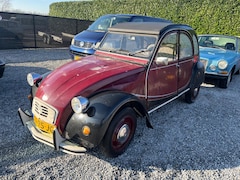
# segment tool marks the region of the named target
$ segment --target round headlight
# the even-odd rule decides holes
[[[228,66],[228,62],[225,60],[220,60],[218,63],[218,68],[220,69],[224,69]]]
[[[39,74],[35,73],[28,73],[27,76],[27,81],[30,86],[33,86],[39,79],[39,82],[42,78],[43,77]]]
[[[216,66],[212,64],[211,63],[210,68],[213,72],[214,71],[216,70]]]
[[[34,83],[32,74],[30,73],[28,74],[27,75],[27,81],[30,86],[33,86]]]
[[[88,99],[85,98],[80,96],[78,97],[74,97],[71,101],[71,106],[74,112],[76,113],[80,113],[84,111],[87,107],[89,103]]]

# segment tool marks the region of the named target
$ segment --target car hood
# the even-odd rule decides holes
[[[221,49],[205,47],[200,47],[200,57],[201,59],[214,60],[218,60],[223,59],[227,60],[234,59],[237,55],[238,54],[234,51]]]
[[[36,93],[36,96],[56,108],[60,109],[64,108],[69,105],[70,101],[74,96],[78,96],[80,95],[86,97],[104,87],[106,87],[112,83],[124,78],[141,72],[145,69],[143,65],[135,64],[101,56],[97,55],[92,55],[82,59],[81,61],[72,61],[62,66],[55,70],[51,73],[44,79],[42,81]]]
[[[85,30],[86,31],[83,31],[80,33],[76,35],[75,35],[74,39],[78,41],[90,42],[95,43],[101,41],[101,40],[105,34],[107,32],[101,32]]]

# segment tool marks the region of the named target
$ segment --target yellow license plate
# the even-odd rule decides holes
[[[74,56],[74,60],[80,60],[81,58],[81,56]]]
[[[41,130],[47,133],[53,133],[53,131],[55,127],[55,125],[51,124],[48,123],[34,116],[34,122],[36,126],[37,127]]]

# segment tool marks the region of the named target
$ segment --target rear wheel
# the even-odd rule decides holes
[[[130,108],[126,108],[122,110],[121,110],[113,119],[103,139],[101,146],[102,149],[105,154],[110,157],[116,157],[124,152],[130,143],[134,135],[137,123],[137,120],[135,112]]]
[[[193,88],[191,88],[187,93],[186,91],[185,98],[185,99],[187,103],[191,103],[195,102],[196,99],[198,95],[200,90],[200,86],[197,87]]]

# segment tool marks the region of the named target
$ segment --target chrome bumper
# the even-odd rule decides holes
[[[86,152],[87,150],[87,149],[77,144],[71,142],[61,137],[61,136],[56,128],[55,128],[53,133],[51,136],[47,135],[36,128],[36,127],[33,121],[33,117],[29,114],[26,112],[25,112],[20,108],[19,107],[18,112],[19,116],[23,125],[27,127],[32,135],[34,139],[35,139],[52,147],[56,150],[60,150],[61,151],[69,154],[80,155]]]

